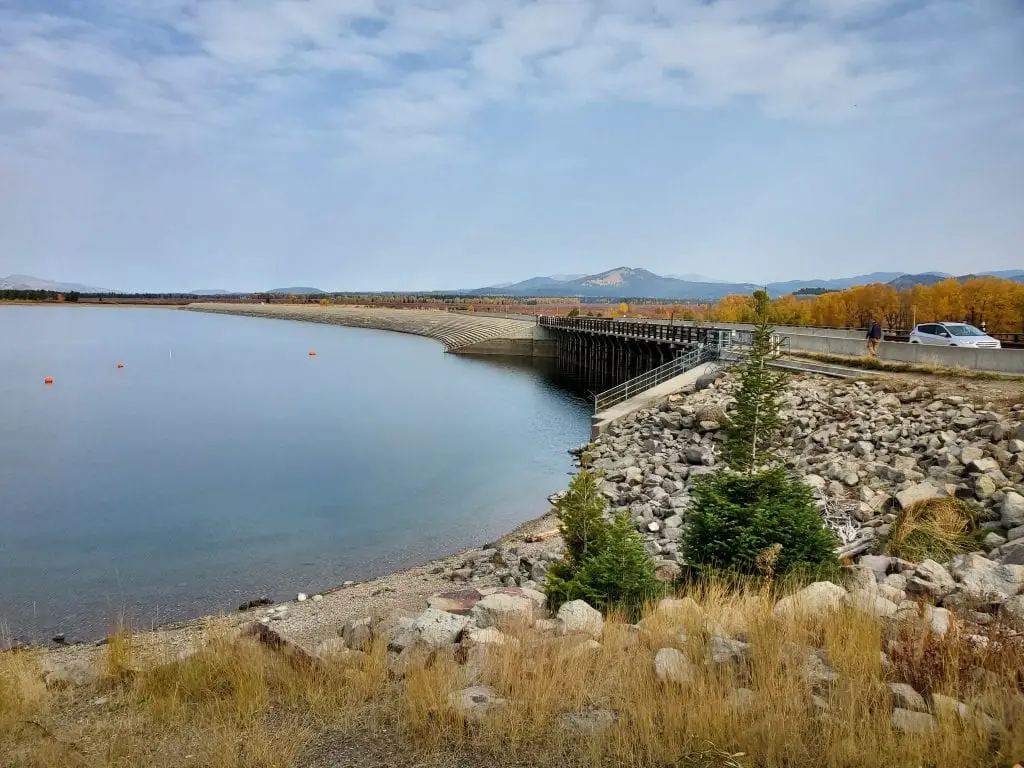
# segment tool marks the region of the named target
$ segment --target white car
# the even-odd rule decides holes
[[[1001,348],[1000,342],[972,325],[961,323],[941,322],[943,323],[926,323],[917,325],[911,332],[909,336],[910,343],[966,347],[973,348]]]

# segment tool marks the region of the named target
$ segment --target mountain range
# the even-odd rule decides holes
[[[13,274],[0,279],[0,290],[42,290],[60,292],[69,292],[76,291],[80,293],[114,293],[108,289],[74,283],[58,282],[21,274]]]
[[[695,274],[661,276],[642,268],[619,267],[589,275],[570,274],[533,277],[525,280],[473,289],[432,293],[454,293],[471,296],[545,297],[567,297],[625,299],[645,298],[686,301],[714,301],[731,294],[747,294],[764,287],[773,298],[805,289],[838,290],[873,283],[886,283],[900,290],[916,285],[931,285],[954,276],[939,272],[912,274],[897,272],[877,272],[843,278],[773,282],[766,286],[753,283],[725,282]],[[106,289],[74,283],[60,282],[19,274],[0,279],[0,290],[45,290],[61,292],[77,291],[81,293],[116,293]],[[961,281],[980,276],[993,276],[1024,283],[1024,269],[974,273],[955,277]],[[295,286],[275,289],[264,292],[274,294],[317,295],[330,292],[310,286]],[[198,296],[242,295],[246,293],[217,289],[201,289],[190,292]]]
[[[774,282],[763,285],[716,281],[709,278],[694,280],[701,275],[660,276],[642,268],[619,267],[600,273],[564,280],[557,276],[539,276],[516,283],[509,283],[464,291],[471,295],[603,298],[651,298],[704,301],[717,300],[728,295],[741,293],[746,294],[764,287],[773,298],[805,289],[838,290],[873,283],[887,283],[901,290],[916,284],[929,285],[953,276],[940,273],[909,274],[897,272],[877,272],[844,278]],[[1005,270],[958,277],[961,281],[982,275],[996,276],[1024,283],[1024,270]]]

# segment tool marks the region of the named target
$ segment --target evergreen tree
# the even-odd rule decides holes
[[[730,467],[740,472],[753,473],[760,467],[770,466],[776,459],[771,445],[782,425],[778,399],[785,385],[785,374],[769,367],[768,363],[774,355],[772,343],[772,327],[769,321],[769,298],[766,292],[760,290],[753,293],[755,324],[752,346],[747,361],[739,366],[740,388],[736,396],[736,401],[726,423],[726,441],[723,454]]]

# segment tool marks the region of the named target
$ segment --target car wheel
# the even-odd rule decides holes
[[[910,343],[913,344],[918,344],[921,343],[917,340],[911,340]]]

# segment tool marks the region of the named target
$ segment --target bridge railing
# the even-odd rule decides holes
[[[699,345],[668,362],[595,396],[595,413],[602,411],[652,388],[694,368],[703,363],[718,358],[718,347]]]
[[[592,318],[541,316],[538,323],[543,327],[559,330],[576,331],[627,338],[684,344],[718,344],[720,339],[725,336],[743,342],[744,337],[753,335],[751,331],[689,326],[598,318]]]

